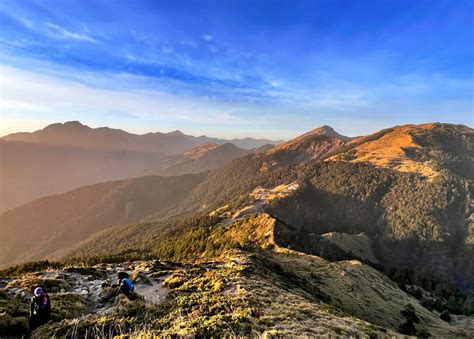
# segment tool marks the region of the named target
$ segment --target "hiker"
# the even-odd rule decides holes
[[[114,298],[120,294],[126,295],[129,299],[135,299],[136,295],[134,292],[134,286],[129,276],[126,272],[118,272],[118,284],[114,284],[109,288],[104,291],[105,295],[101,298],[101,302],[107,302]]]
[[[119,288],[119,292],[129,297],[130,297],[134,290],[134,286],[131,281],[129,275],[125,272],[120,272],[118,273],[119,285],[118,283]]]
[[[37,287],[34,291],[34,295],[31,299],[30,309],[30,313],[29,326],[31,331],[35,330],[38,327],[43,325],[49,321],[51,317],[51,305],[49,296],[42,291],[44,290],[40,287]]]

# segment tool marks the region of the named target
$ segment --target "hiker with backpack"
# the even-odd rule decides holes
[[[105,290],[104,296],[101,298],[101,302],[107,302],[113,299],[119,295],[122,294],[131,299],[135,299],[138,297],[134,292],[134,286],[127,272],[118,272],[118,283],[113,285]]]
[[[41,326],[47,323],[51,318],[51,304],[50,299],[48,295],[44,293],[43,289],[41,287],[37,287],[34,291],[34,295],[31,299],[30,308],[30,314],[29,325],[31,332],[40,326]]]
[[[119,292],[127,296],[128,297],[132,296],[131,295],[134,291],[134,286],[130,279],[129,275],[125,272],[120,272],[118,273],[119,285],[118,283],[119,288]]]

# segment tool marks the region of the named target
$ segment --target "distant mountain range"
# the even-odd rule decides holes
[[[245,155],[267,149],[266,147],[273,147],[273,145],[265,145],[257,149],[247,150],[241,149],[230,143],[219,145],[215,143],[208,143],[177,156],[171,157],[163,161],[155,168],[149,172],[149,174],[164,175],[164,176],[179,175],[190,173],[197,173],[220,168],[232,160]]]
[[[107,181],[142,176],[147,174],[178,175],[203,171],[219,168],[237,157],[273,146],[274,141],[251,139],[241,139],[229,140],[189,136],[177,131],[169,133],[151,133],[144,135],[131,134],[121,130],[106,128],[93,129],[78,122],[69,122],[62,124],[52,124],[41,130],[31,133],[15,133],[0,139],[0,177],[5,178],[0,184],[0,213],[40,197],[64,192],[85,185]],[[239,149],[236,144],[250,149]],[[204,145],[214,145],[210,148]]]
[[[76,121],[71,121],[64,123],[57,123],[49,125],[43,129],[30,133],[16,133],[5,136],[2,139],[6,141],[16,141],[31,142],[52,145],[71,146],[90,149],[111,150],[119,150],[153,152],[158,152],[169,156],[180,154],[191,149],[207,143],[213,143],[220,144],[231,143],[240,148],[247,149],[253,149],[268,144],[277,144],[281,142],[263,139],[257,139],[249,138],[228,140],[203,136],[196,137],[177,131],[166,133],[157,132],[140,135],[129,133],[120,129],[112,129],[107,127],[95,128],[91,128]]]
[[[309,181],[316,191],[306,190],[310,196],[317,195],[307,201],[304,197],[288,200],[290,208],[282,201],[274,213],[285,219],[287,224],[308,225],[318,225],[323,233],[334,231],[374,233],[382,215],[386,223],[396,222],[396,226],[384,226],[390,237],[403,238],[407,229],[412,229],[416,225],[402,226],[394,209],[396,200],[378,218],[374,215],[381,207],[380,202],[389,197],[390,187],[400,180],[415,180],[420,189],[459,190],[460,198],[439,197],[435,199],[448,199],[438,204],[452,204],[449,199],[463,199],[463,205],[467,206],[464,180],[472,180],[473,148],[473,130],[464,126],[440,124],[425,125],[409,125],[391,128],[370,136],[352,139],[340,135],[327,126],[312,131],[283,144],[258,152],[241,150],[231,144],[206,144],[198,148],[160,162],[149,174],[178,175],[185,173],[196,173],[229,164],[222,168],[196,177],[193,185],[169,191],[170,203],[164,206],[157,201],[145,209],[140,208],[139,199],[146,201],[151,187],[159,193],[167,181],[157,175],[125,182],[129,188],[133,187],[133,194],[120,195],[124,200],[116,212],[120,215],[126,210],[125,204],[141,211],[118,219],[114,213],[110,214],[111,219],[100,219],[95,209],[85,209],[68,216],[58,217],[65,208],[63,204],[71,204],[67,209],[73,209],[80,201],[69,197],[77,196],[76,191],[42,199],[12,210],[2,215],[2,233],[34,224],[37,217],[38,206],[50,206],[44,226],[53,224],[58,220],[68,225],[82,219],[82,228],[89,229],[76,238],[77,243],[96,231],[115,225],[144,221],[160,220],[165,216],[194,213],[231,202],[247,194],[260,185],[272,186],[291,180]],[[422,224],[430,223],[431,231],[421,231],[427,239],[440,240],[447,234],[461,236],[454,220],[464,225],[463,214],[454,214],[447,219],[424,207],[419,207],[424,214],[415,214]],[[337,202],[335,194],[349,197],[360,189],[357,185],[367,186],[367,191],[352,208],[357,208],[347,215],[348,220],[336,222],[339,217],[345,215],[343,204]],[[115,195],[107,192],[107,205],[100,200],[101,208],[106,209],[106,205],[116,206]],[[417,206],[421,200],[411,201],[416,195],[404,197],[410,206]],[[7,260],[4,256],[0,263],[5,264],[17,261],[12,253]],[[399,179],[379,179],[393,171]],[[97,189],[100,185],[81,188],[84,192]],[[370,200],[371,191],[376,193],[379,200]],[[48,234],[38,226],[34,231],[40,234]],[[340,205],[334,211],[328,201],[334,201],[334,206]],[[108,185],[123,187],[122,181]],[[350,183],[349,178],[358,178],[359,182]],[[472,239],[467,232],[462,239]],[[101,245],[100,250],[114,250]],[[349,171],[355,174],[362,177],[348,176]],[[140,185],[141,180],[145,180],[148,185]],[[291,205],[301,200],[299,207]],[[133,226],[123,232],[133,232]],[[326,182],[325,186],[320,186],[319,182]],[[404,206],[400,200],[398,209]],[[407,214],[406,208],[399,213]],[[66,247],[75,242],[71,239]],[[452,223],[443,225],[448,219]],[[320,174],[328,171],[334,174]],[[321,208],[326,212],[320,215]],[[312,202],[306,208],[306,202]]]
[[[255,303],[263,303],[269,290],[277,296],[283,293],[274,291],[279,288],[305,298],[305,306],[320,310],[330,305],[325,316],[340,323],[339,310],[343,310],[348,324],[359,324],[355,317],[383,327],[376,330],[410,334],[448,336],[466,335],[473,331],[462,327],[470,321],[461,314],[474,315],[474,201],[474,129],[460,125],[434,123],[430,124],[395,126],[367,136],[348,138],[324,125],[285,143],[248,150],[241,149],[232,144],[207,143],[173,156],[141,150],[119,151],[129,155],[142,152],[148,160],[145,176],[84,186],[68,192],[38,199],[0,214],[0,231],[4,245],[0,249],[0,267],[32,260],[46,259],[61,260],[69,265],[156,259],[186,262],[170,280],[177,281],[190,267],[188,263],[209,258],[230,261],[222,269],[241,265],[241,259],[253,264],[235,279],[251,285]],[[39,155],[61,146],[24,142],[2,141],[16,147],[36,145]],[[210,286],[209,296],[219,298],[229,290]],[[423,318],[415,325],[407,320],[407,312],[415,312]],[[455,314],[452,323],[440,316],[441,312]],[[118,151],[100,149],[98,157]],[[85,149],[65,145],[64,156],[72,149]],[[54,166],[65,167],[65,163],[55,159]],[[286,299],[274,307],[285,307]],[[32,179],[28,185],[37,186]],[[374,333],[366,329],[360,333]],[[149,158],[154,153],[157,161]]]
[[[241,225],[241,230],[226,241],[231,241],[241,232],[268,234],[280,246],[330,258],[357,258],[387,269],[421,269],[427,274],[447,279],[463,289],[474,290],[474,273],[470,259],[474,254],[473,197],[472,168],[474,161],[474,130],[465,126],[444,124],[397,126],[369,136],[345,142],[337,137],[329,137],[320,129],[262,153],[248,155],[234,160],[224,167],[210,173],[173,208],[146,217],[139,223],[110,229],[83,242],[75,250],[63,253],[63,258],[130,251],[144,246],[158,255],[169,255],[170,248],[179,257],[173,244],[177,244],[199,225],[206,224],[207,235],[203,239],[218,237],[221,220],[231,218],[223,225]],[[257,187],[272,188],[293,183],[298,183],[295,193],[287,195],[276,192],[275,197],[263,209],[251,203],[259,193],[252,193]],[[344,236],[344,242],[337,242],[338,235],[326,236],[330,231],[354,236],[361,233],[369,236],[362,241],[371,248],[354,250],[362,238],[354,238],[354,244],[344,245],[352,238]],[[271,230],[252,224],[251,220],[263,211],[276,220]],[[210,222],[205,216],[212,211],[219,219]],[[361,150],[370,150],[370,157],[363,161],[357,157],[368,156]],[[199,254],[179,247],[183,251],[194,257]],[[373,253],[364,258],[353,253]]]

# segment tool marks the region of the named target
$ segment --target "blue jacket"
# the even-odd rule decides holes
[[[121,290],[124,294],[128,294],[134,291],[134,286],[129,278],[123,278],[120,283],[120,286]]]

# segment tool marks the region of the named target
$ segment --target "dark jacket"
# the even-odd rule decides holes
[[[49,319],[51,314],[51,304],[49,296],[47,294],[43,294],[38,296],[34,296],[31,298],[30,311],[30,316],[33,317],[35,316],[40,317],[45,319]]]

